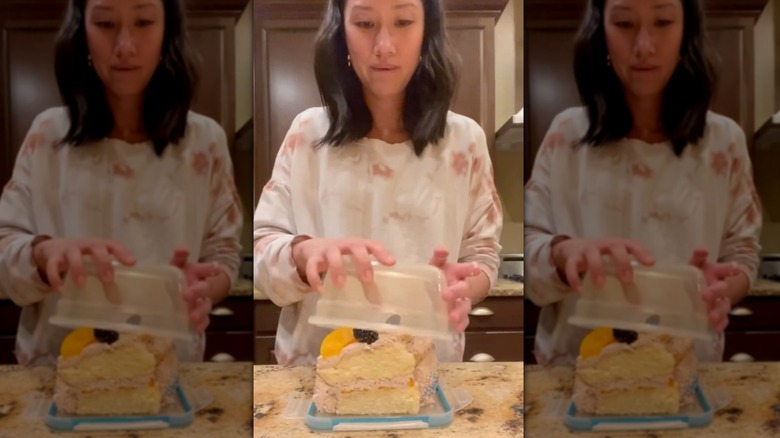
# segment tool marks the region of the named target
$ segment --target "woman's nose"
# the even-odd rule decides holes
[[[396,50],[392,35],[387,27],[382,27],[377,35],[376,40],[376,44],[375,51],[378,56],[382,56],[395,54],[395,50]]]
[[[115,49],[117,55],[121,58],[131,55],[135,54],[136,50],[136,46],[134,41],[133,36],[128,27],[124,26],[120,29],[117,39]]]
[[[655,53],[655,47],[652,35],[650,33],[646,27],[640,28],[636,38],[634,50],[638,57],[642,58],[646,57]]]

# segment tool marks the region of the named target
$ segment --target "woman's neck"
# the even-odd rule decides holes
[[[387,143],[401,143],[408,140],[409,136],[404,127],[403,118],[404,95],[400,95],[395,97],[383,97],[381,98],[365,93],[365,100],[371,114],[373,123],[367,137],[381,140]]]
[[[634,138],[650,143],[658,143],[668,140],[668,136],[664,129],[662,119],[662,96],[652,97],[641,97],[633,96],[627,93],[626,98],[627,104],[631,112],[633,121],[632,128],[627,137]]]
[[[113,115],[114,122],[113,127],[109,135],[110,138],[116,138],[129,143],[139,143],[148,140],[148,136],[145,131],[143,124],[142,114],[143,108],[143,96],[138,96],[137,98],[119,97],[107,95],[108,103]]]

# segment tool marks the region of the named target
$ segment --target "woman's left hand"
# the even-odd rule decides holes
[[[183,271],[185,275],[187,286],[182,295],[188,306],[189,320],[199,332],[204,332],[210,321],[209,316],[212,309],[212,302],[209,295],[210,285],[208,278],[216,276],[222,271],[215,263],[188,263],[189,251],[185,248],[177,248],[175,251],[170,263]]]
[[[700,247],[695,249],[689,263],[702,271],[705,279],[705,287],[701,295],[707,306],[708,319],[713,326],[719,332],[723,331],[728,324],[729,320],[728,316],[731,309],[731,301],[728,295],[728,284],[725,279],[738,275],[741,271],[737,266],[731,263],[707,263],[708,251],[704,248]]]
[[[442,294],[443,299],[447,302],[449,319],[458,332],[463,332],[469,323],[469,313],[471,310],[471,301],[469,297],[470,285],[466,280],[470,277],[478,275],[482,272],[476,263],[448,263],[447,260],[449,253],[447,249],[442,247],[437,247],[429,263],[439,268],[443,271],[446,279],[447,287]]]

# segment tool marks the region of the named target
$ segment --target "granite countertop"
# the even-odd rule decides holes
[[[205,436],[236,437],[249,436],[252,429],[252,421],[250,409],[251,393],[251,364],[247,363],[213,364],[209,363],[183,364],[180,368],[180,379],[186,387],[205,388],[213,398],[212,403],[203,410],[196,413],[192,424],[185,428],[176,429],[123,432],[103,432],[75,433],[51,432],[43,418],[29,418],[25,414],[28,408],[30,394],[46,394],[50,396],[54,379],[54,367],[43,367],[28,369],[17,366],[0,366],[0,431],[0,438],[8,438],[25,436],[42,437],[141,438],[154,438]]]
[[[517,282],[501,279],[499,279],[487,296],[494,297],[524,297],[524,284]],[[254,300],[267,300],[269,299],[263,291],[254,288]]]
[[[570,397],[574,376],[573,367],[557,367],[545,369],[535,365],[526,367],[525,386],[525,425],[529,436],[573,437],[586,436],[590,438],[615,438],[628,437],[653,438],[671,436],[676,438],[780,436],[780,363],[719,363],[715,364],[700,364],[699,369],[699,378],[707,387],[725,389],[733,399],[730,404],[715,414],[712,422],[705,428],[670,431],[640,432],[611,432],[593,433],[571,432],[564,423],[562,416],[556,418],[546,412],[555,397]]]
[[[780,282],[778,282],[762,279],[758,279],[749,293],[749,296],[780,296]]]
[[[443,428],[437,429],[396,432],[339,432],[327,433],[328,437],[336,438],[369,436],[376,437],[465,437],[469,436],[490,437],[523,437],[523,362],[510,362],[506,363],[460,363],[442,364],[440,368],[440,379],[452,388],[465,387],[473,398],[472,403],[462,410],[456,413],[451,424]],[[286,419],[281,416],[288,403],[288,396],[302,396],[307,398],[311,396],[314,382],[314,366],[289,367],[273,366],[254,366],[254,438],[264,438],[310,436],[310,432],[303,419]]]

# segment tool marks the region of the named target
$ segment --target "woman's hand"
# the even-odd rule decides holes
[[[626,286],[633,281],[633,271],[631,267],[631,256],[643,265],[650,266],[656,262],[646,249],[638,242],[626,239],[617,238],[595,239],[573,238],[566,238],[553,243],[551,250],[552,257],[557,268],[559,275],[573,290],[580,293],[582,285],[582,276],[589,271],[597,287],[605,283],[605,276],[602,256],[608,255],[612,258],[618,279]]]
[[[293,243],[292,254],[300,277],[309,284],[314,291],[322,292],[322,274],[329,272],[336,286],[340,287],[344,285],[346,278],[342,256],[349,255],[353,261],[358,278],[365,284],[373,283],[373,272],[370,255],[374,255],[377,261],[387,266],[395,265],[395,259],[385,247],[376,241],[358,238],[333,239],[323,238],[310,238]]]
[[[479,275],[482,271],[476,263],[448,263],[447,260],[449,253],[447,249],[443,247],[439,247],[434,250],[433,256],[428,263],[439,268],[443,271],[446,279],[447,287],[441,294],[448,306],[448,316],[450,321],[458,332],[463,332],[469,324],[469,315],[472,303],[469,297],[470,285],[467,279]]]
[[[112,240],[97,238],[79,239],[57,238],[48,238],[33,244],[32,251],[33,259],[43,280],[49,284],[54,291],[61,292],[64,278],[66,274],[71,275],[76,286],[83,287],[86,280],[86,276],[83,257],[87,255],[91,256],[95,266],[97,275],[104,285],[112,284],[114,277],[114,272],[112,264],[112,258],[116,259],[121,263],[128,266],[134,265],[136,261],[132,254],[120,243]]]
[[[190,321],[198,332],[204,332],[210,321],[209,315],[212,309],[212,303],[210,291],[211,285],[208,281],[209,278],[216,276],[223,272],[216,263],[188,263],[189,250],[182,248],[177,248],[170,262],[173,265],[181,269],[185,275],[187,286],[182,295],[188,307],[188,313]]]
[[[707,263],[708,251],[704,248],[700,247],[695,249],[689,263],[701,270],[705,278],[705,287],[701,295],[707,306],[707,313],[709,321],[718,332],[723,331],[728,324],[729,320],[728,316],[731,309],[731,301],[728,295],[728,284],[726,280],[730,277],[738,275],[741,271],[736,265],[729,263]]]

